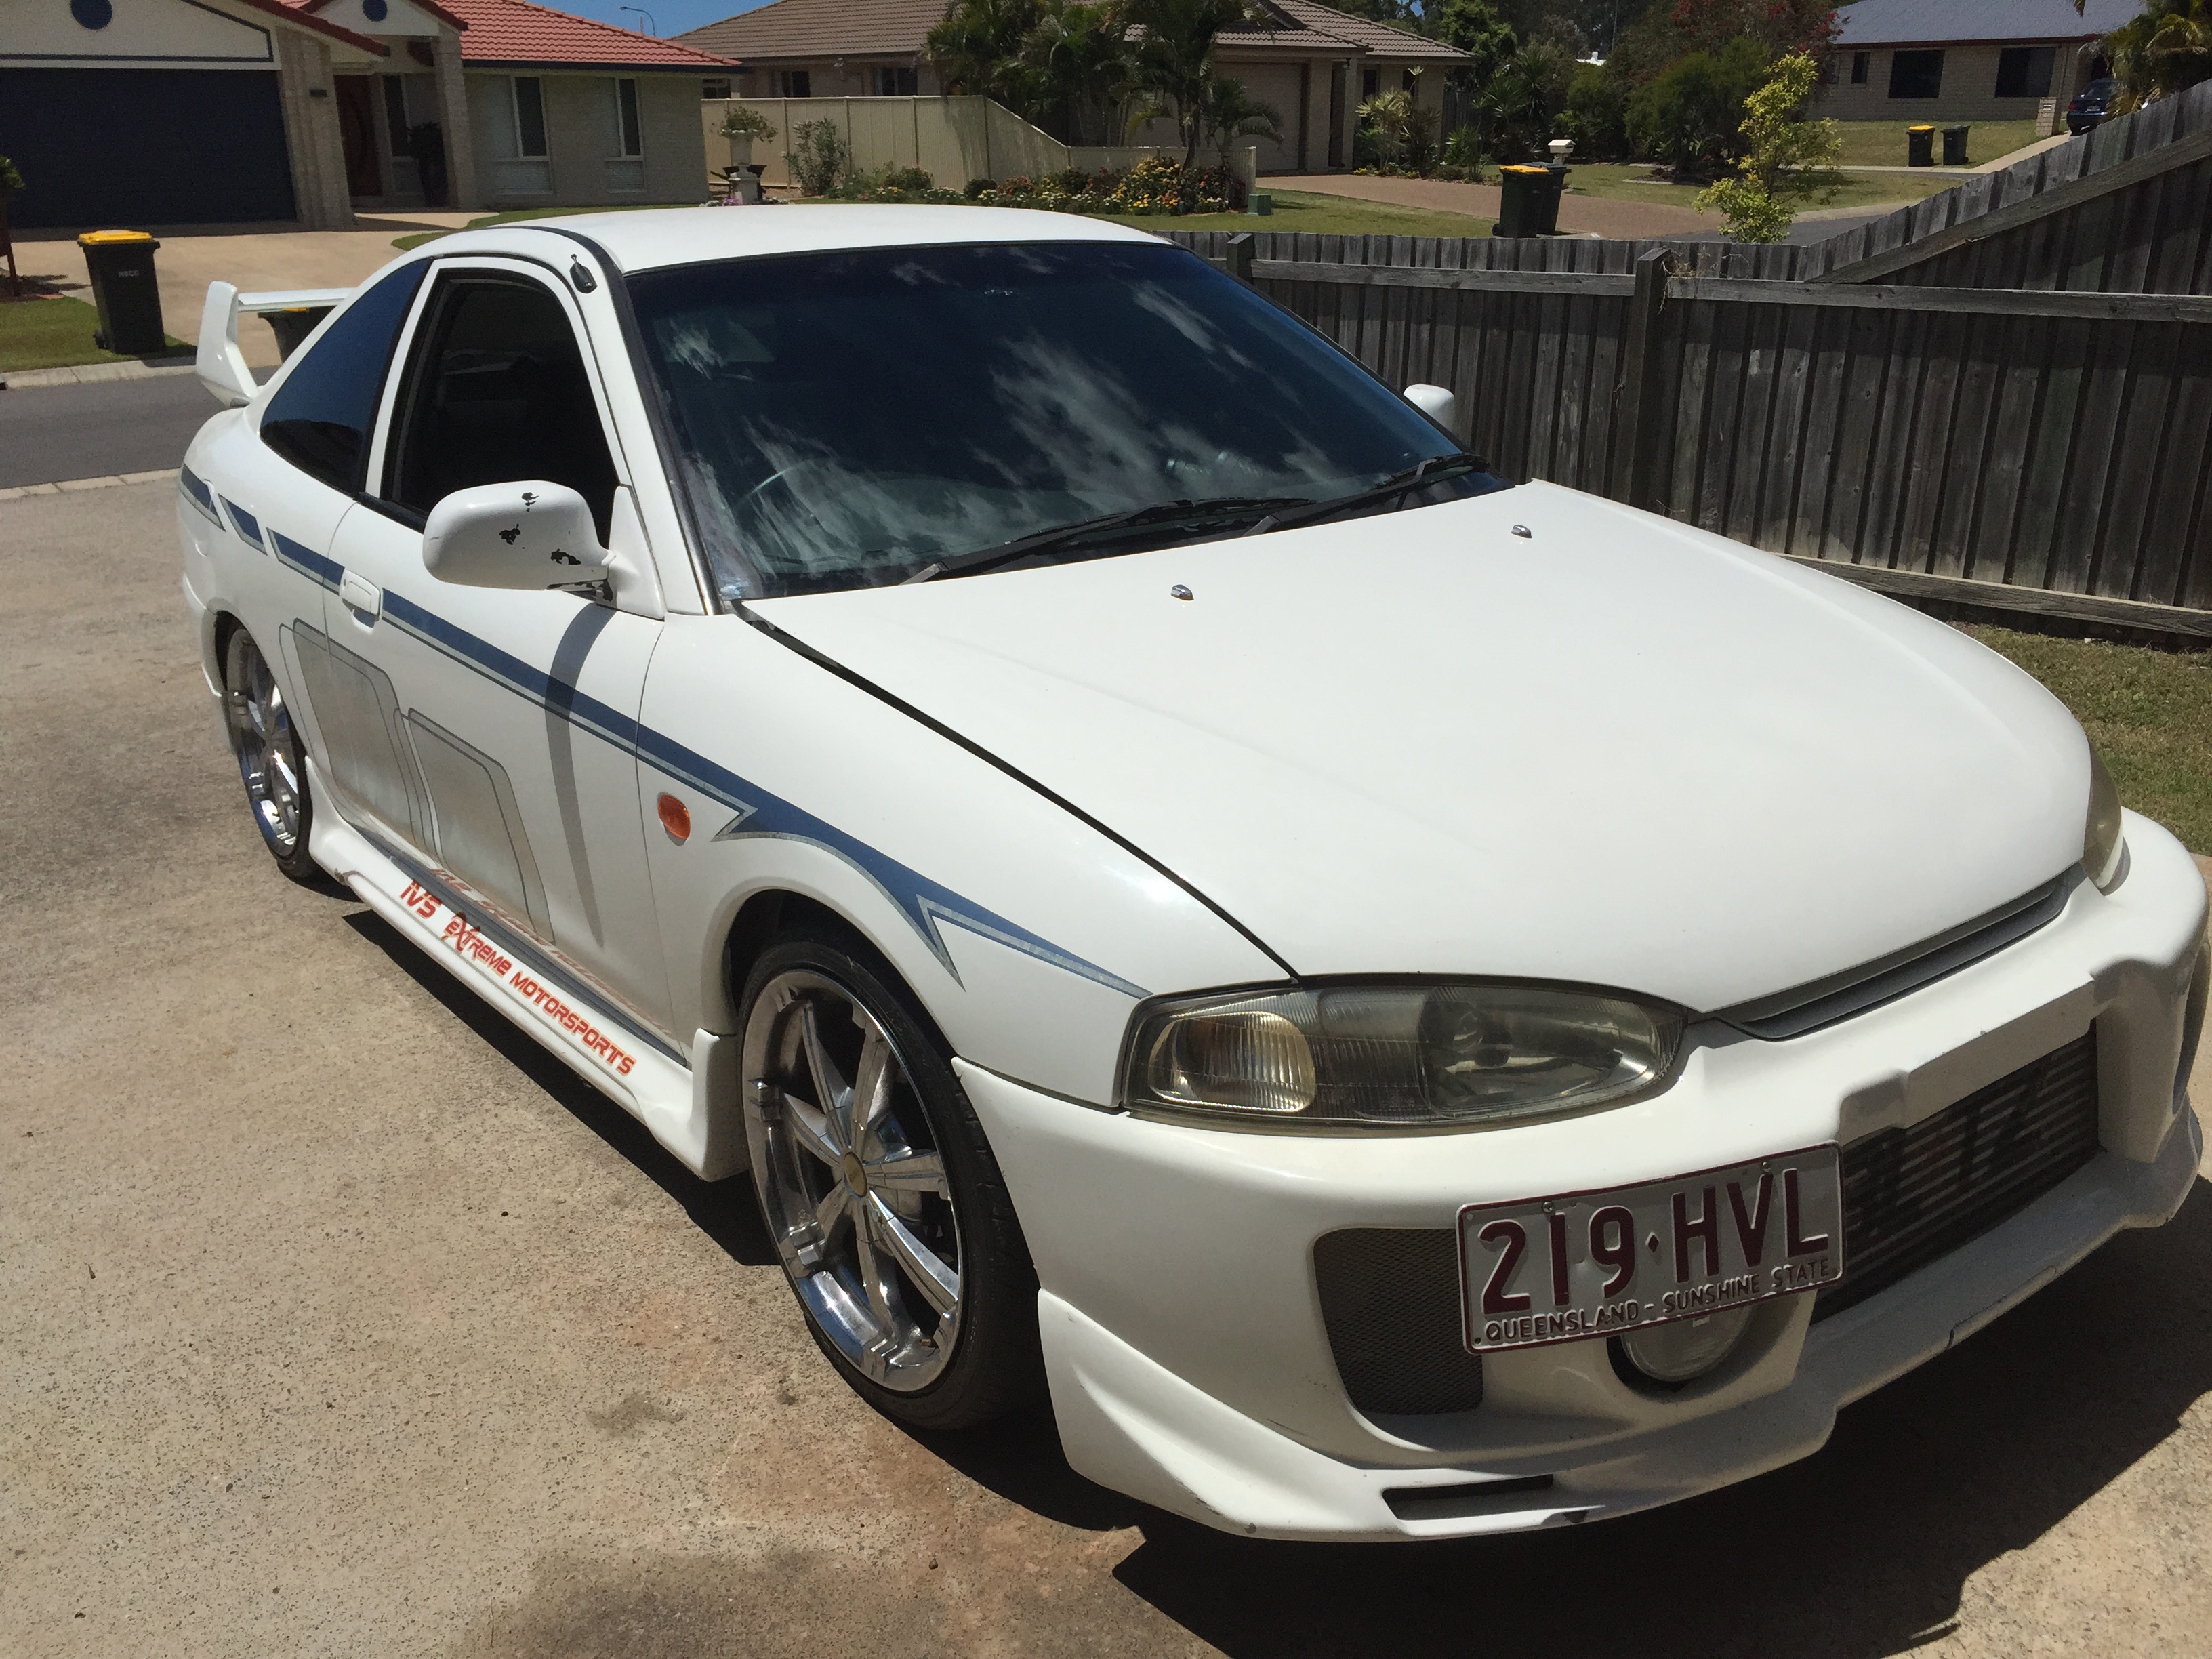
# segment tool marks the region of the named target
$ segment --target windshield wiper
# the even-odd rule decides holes
[[[1302,524],[1357,507],[1384,501],[1459,473],[1486,469],[1486,462],[1471,453],[1430,457],[1415,466],[1394,475],[1368,489],[1320,501],[1295,504],[1283,511],[1270,514],[1241,533],[1249,536]]]
[[[1119,529],[1154,526],[1206,518],[1267,513],[1272,509],[1300,507],[1310,504],[1307,497],[1224,498],[1158,503],[1053,527],[992,547],[978,550],[928,564],[903,579],[903,583],[922,582],[944,576],[970,574]]]

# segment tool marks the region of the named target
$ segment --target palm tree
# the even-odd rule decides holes
[[[1047,0],[1042,14],[1024,39],[1021,52],[1045,126],[1070,144],[1102,143],[1119,141],[1135,89],[1133,62],[1124,22],[1113,5],[1081,3],[1079,0]]]
[[[1042,0],[954,0],[943,18],[926,36],[925,51],[947,93],[984,95],[1025,113],[1032,104],[1030,78],[1020,54],[1024,40],[1042,17]]]
[[[1231,149],[1238,138],[1261,136],[1279,143],[1283,140],[1280,115],[1272,106],[1251,99],[1240,80],[1217,76],[1210,82],[1201,106],[1201,120],[1206,135],[1218,145],[1222,167],[1230,168]]]
[[[1138,84],[1152,100],[1151,110],[1174,118],[1187,143],[1185,167],[1194,167],[1205,130],[1204,110],[1209,83],[1212,81],[1212,58],[1215,33],[1246,19],[1245,0],[1124,0],[1123,17],[1137,33],[1135,53]]]
[[[1401,90],[1377,94],[1362,101],[1356,111],[1359,121],[1371,135],[1377,158],[1387,165],[1395,165],[1403,151],[1407,131],[1412,119],[1413,106],[1412,94]]]
[[[2206,0],[2149,0],[2143,12],[2106,39],[2103,46],[2121,88],[2111,108],[2114,114],[2128,112],[2212,77],[2212,4]]]

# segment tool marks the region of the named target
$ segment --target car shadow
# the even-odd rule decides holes
[[[1145,1542],[1116,1569],[1122,1584],[1233,1658],[1385,1654],[1399,1658],[1545,1650],[1855,1658],[1900,1652],[1938,1638],[1956,1626],[1964,1583],[1978,1569],[2047,1533],[2173,1433],[2191,1404],[2212,1389],[2212,1198],[2197,1197],[2163,1230],[2124,1234],[2071,1273],[1960,1346],[1841,1413],[1831,1443],[1809,1460],[1684,1504],[1586,1528],[1412,1547],[1263,1545],[1164,1518],[1144,1523]]]
[[[363,908],[346,917],[346,923],[470,1030],[618,1154],[631,1163],[680,1206],[700,1230],[739,1264],[750,1267],[775,1267],[779,1261],[749,1180],[702,1181],[659,1144],[641,1122],[579,1077],[520,1030],[454,979],[373,911]]]
[[[1956,1625],[1965,1582],[1984,1565],[2040,1538],[2164,1442],[2212,1383],[2212,1197],[2197,1194],[2165,1228],[2125,1234],[1970,1340],[1842,1413],[1830,1443],[1812,1457],[1756,1480],[1673,1506],[1592,1526],[1427,1545],[1305,1545],[1245,1540],[1211,1531],[1093,1484],[1067,1466],[1048,1408],[958,1435],[902,1431],[970,1480],[1046,1519],[1086,1532],[1135,1528],[1142,1540],[1114,1571],[1123,1587],[1233,1659],[1426,1659],[1528,1651],[1623,1651],[1645,1658],[1789,1653],[1799,1659],[1870,1659],[1937,1641]],[[736,1261],[757,1267],[777,1261],[748,1181],[699,1182],[642,1127],[366,909],[347,922],[495,1050],[669,1194]]]

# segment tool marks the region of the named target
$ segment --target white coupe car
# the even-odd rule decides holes
[[[647,212],[520,223],[443,237],[343,295],[209,296],[199,372],[221,400],[179,475],[185,592],[256,823],[285,873],[321,869],[640,1120],[703,1180],[749,1176],[813,1334],[863,1400],[912,1425],[973,1426],[1048,1389],[1069,1462],[1093,1480],[1220,1528],[1284,1539],[1436,1538],[1620,1515],[1753,1475],[1818,1449],[1841,1407],[1955,1343],[2124,1229],[2166,1220],[2194,1182],[2201,1138],[2183,1089],[2206,1002],[2205,887],[2170,834],[2124,811],[2076,722],[2035,682],[1961,633],[1855,586],[1675,523],[1540,482],[1509,486],[1453,438],[1448,393],[1389,388],[1306,325],[1182,249],[1096,221],[986,209],[828,207]],[[335,307],[264,387],[235,346],[245,311]]]

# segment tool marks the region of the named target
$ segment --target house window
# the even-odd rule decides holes
[[[1401,89],[1408,94],[1417,94],[1420,72],[1418,69],[1407,69],[1401,71]]]
[[[917,71],[913,68],[879,67],[874,71],[875,94],[879,96],[917,96]]]
[[[406,157],[411,154],[404,80],[396,76],[381,76],[386,108],[389,151],[394,157]]]
[[[702,100],[718,100],[727,99],[732,95],[732,85],[729,78],[703,80],[702,83]]]
[[[802,99],[811,97],[811,73],[808,70],[775,70],[772,76],[772,95],[780,98]]]
[[[1363,101],[1378,95],[1380,88],[1380,71],[1370,69],[1361,70],[1361,97]]]
[[[646,187],[637,80],[620,76],[611,81],[613,154],[605,163],[605,181],[610,193],[623,194],[642,192]]]
[[[1893,100],[1936,99],[1940,94],[1944,53],[1939,50],[1929,51],[1899,51],[1893,53],[1887,96]]]
[[[493,102],[483,137],[490,155],[493,192],[501,196],[544,196],[553,190],[542,84],[538,77],[510,77],[494,81],[494,96],[507,104],[504,112]],[[502,112],[509,118],[502,122],[495,118]]]
[[[521,158],[542,159],[548,155],[542,86],[539,77],[515,77],[512,82],[517,155]]]
[[[2004,48],[2000,51],[1994,95],[2002,98],[2040,98],[2050,94],[2055,61],[2055,48],[2050,46]]]
[[[1871,52],[1856,52],[1852,54],[1850,77],[1850,84],[1856,86],[1869,85],[1872,55]]]
[[[630,78],[617,78],[613,82],[617,145],[617,155],[624,157],[639,157],[642,155],[641,134],[638,100],[637,81]]]

